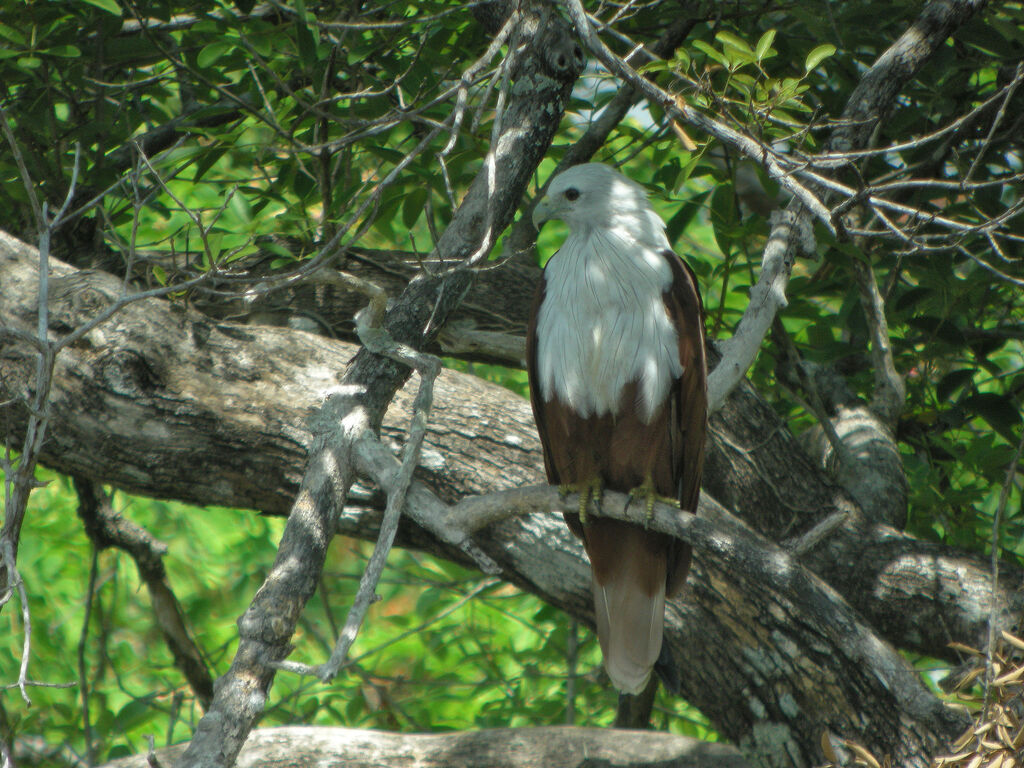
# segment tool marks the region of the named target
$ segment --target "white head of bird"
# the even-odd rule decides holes
[[[664,231],[664,223],[649,203],[646,189],[609,166],[599,163],[591,163],[571,167],[551,179],[547,193],[534,209],[533,222],[537,230],[548,220],[562,220],[568,225],[572,234],[585,236],[595,229],[623,231],[629,238],[655,250],[666,249],[670,246]]]

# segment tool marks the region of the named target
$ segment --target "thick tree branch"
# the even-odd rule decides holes
[[[659,768],[670,765],[674,768],[753,768],[735,748],[666,733],[566,727],[495,729],[435,734],[402,734],[341,728],[296,726],[254,730],[236,760],[239,768],[290,768],[297,765],[343,765],[347,768],[404,768],[413,764],[421,768],[578,768],[599,765],[611,768]],[[101,768],[153,768],[144,754],[105,763]],[[185,750],[185,744],[155,751],[161,766],[175,765]]]
[[[311,437],[307,421],[321,400],[341,387],[340,376],[354,352],[351,345],[291,329],[216,323],[195,312],[152,298],[128,307],[58,357],[53,394],[53,434],[40,459],[68,475],[86,475],[139,494],[284,514],[294,497]],[[774,411],[747,385],[739,387],[712,421],[705,485],[725,506],[774,541],[790,540],[836,512],[849,513],[843,528],[810,555],[815,567],[896,644],[949,659],[949,637],[976,647],[984,643],[989,583],[987,562],[952,549],[920,542],[883,524],[873,509],[860,510],[812,461]],[[438,379],[433,415],[418,476],[447,503],[505,485],[526,485],[542,481],[539,447],[528,402],[476,378],[446,371]],[[33,327],[37,257],[34,249],[0,233],[0,327],[9,331]],[[77,291],[54,296],[50,320],[60,328],[77,325],[120,295],[121,280],[98,272],[80,272],[51,259],[54,282],[74,282]],[[0,402],[14,401],[3,410],[3,430],[13,438],[23,428],[26,412],[15,404],[32,387],[34,347],[7,336],[0,347]],[[400,446],[413,396],[402,391],[384,422],[382,436],[388,445]],[[1001,576],[1000,611],[1008,619],[1022,604],[1015,596],[1021,573],[1007,568]],[[371,490],[355,490],[350,503],[366,506],[377,503]],[[439,548],[436,538],[420,535],[419,546]],[[399,540],[409,544],[409,528],[399,530]],[[220,470],[213,475],[204,468],[216,464]],[[358,535],[376,537],[366,526]]]
[[[774,729],[771,733],[735,726],[723,712],[709,712],[706,699],[699,704],[725,733],[756,752],[771,753],[780,749],[805,755],[796,764],[813,764],[815,754],[805,751],[823,731],[852,735],[911,765],[927,765],[927,759],[965,726],[966,718],[930,695],[915,672],[889,647],[843,601],[785,551],[749,530],[705,493],[697,516],[681,515],[676,508],[658,503],[649,521],[642,506],[631,504],[628,495],[605,491],[600,513],[646,525],[689,541],[698,553],[692,587],[702,606],[696,613],[690,600],[672,606],[685,616],[678,624],[670,622],[669,641],[690,666],[706,652],[718,684],[728,687],[730,674],[743,681],[743,691],[763,706]],[[469,498],[452,506],[448,513],[449,527],[460,531],[548,527],[551,511],[570,512],[578,508],[578,496],[564,497],[550,486],[534,486]],[[895,722],[888,711],[880,720],[855,722],[871,709],[854,703],[874,685],[881,685],[874,697],[891,698],[899,716]],[[795,660],[776,652],[785,641],[806,649],[820,641],[830,648],[827,660],[806,650]],[[771,597],[770,613],[763,613],[752,596],[754,589]],[[527,514],[542,516],[539,520],[500,525],[507,518]],[[687,688],[697,681],[684,675],[684,693],[697,694]],[[814,627],[813,638],[803,637],[799,627]],[[716,640],[702,644],[694,638],[711,634]],[[755,647],[767,658],[742,653]],[[723,653],[723,642],[740,653]],[[796,664],[801,672],[785,671],[788,664]],[[767,692],[774,684],[786,693]],[[543,590],[550,594],[555,591],[550,583]],[[767,686],[752,681],[771,679]],[[822,689],[821,680],[833,681]]]
[[[291,500],[311,434],[296,427],[326,393],[342,385],[334,372],[343,369],[352,347],[297,331],[210,323],[194,312],[149,299],[128,308],[63,352],[55,372],[52,440],[41,458],[64,472],[97,472],[96,479],[155,495],[189,495],[192,501],[284,511]],[[987,563],[874,524],[812,464],[771,409],[742,385],[713,420],[705,489],[774,541],[789,540],[837,513],[843,522],[801,560],[842,592],[886,636],[901,646],[945,650],[950,637],[975,645],[984,636],[990,585]],[[433,422],[428,428],[419,477],[435,490],[414,482],[408,500],[422,517],[433,502],[442,521],[447,503],[504,486],[525,486],[541,481],[539,451],[527,402],[471,377],[445,372],[438,380]],[[685,601],[669,613],[668,638],[687,678],[687,696],[733,737],[743,739],[743,724],[729,719],[745,675],[759,676],[759,663],[781,663],[775,656],[756,657],[724,679],[707,677],[751,641],[722,625],[741,605],[757,605],[766,593],[756,581],[723,582],[699,566]],[[509,579],[588,621],[590,608],[587,566],[580,550],[559,519],[548,514],[496,523],[472,540],[499,564]],[[6,292],[0,301],[0,321],[9,329],[31,323],[36,269],[33,249],[8,241],[0,262]],[[119,280],[95,273],[77,283],[83,290],[73,296],[63,294],[51,305],[51,322],[64,326],[79,322],[120,290]],[[16,398],[31,378],[30,352],[11,342],[0,357],[1,399]],[[454,532],[445,536],[404,521],[396,539],[472,565]],[[380,514],[350,507],[339,520],[342,532],[375,539]],[[382,431],[388,440],[401,440],[411,396],[403,393]],[[1012,612],[1020,574],[1009,567],[1002,572],[999,594],[1007,616]],[[786,702],[758,690],[764,712],[785,718]],[[743,626],[773,627],[771,611],[749,619]],[[53,261],[55,282],[76,273]],[[770,632],[756,641],[757,647],[778,649]],[[22,416],[12,407],[7,412],[14,427]],[[220,467],[215,476],[205,470],[211,463]],[[90,413],[107,414],[99,423]],[[725,634],[703,631],[718,626]],[[83,412],[81,402],[96,404]]]

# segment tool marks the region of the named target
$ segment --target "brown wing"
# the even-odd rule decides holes
[[[681,507],[685,511],[696,513],[700,492],[707,426],[707,368],[703,304],[695,276],[690,268],[672,251],[663,251],[673,271],[673,283],[664,296],[666,308],[678,334],[678,349],[683,372],[672,388],[669,406],[669,439],[673,474]],[[673,541],[666,589],[669,596],[675,594],[685,580],[690,561],[690,547],[682,542]]]
[[[552,459],[549,443],[546,414],[546,405],[541,394],[537,364],[537,342],[536,333],[538,313],[545,294],[546,281],[543,271],[537,286],[529,318],[526,342],[526,359],[531,403],[541,443],[548,483],[555,486],[562,482],[557,472]]]

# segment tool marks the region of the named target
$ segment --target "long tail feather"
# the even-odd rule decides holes
[[[585,543],[592,564],[594,600],[598,633],[606,668],[616,688],[626,693],[637,694],[646,686],[662,646],[667,555],[663,537],[635,525],[605,518],[591,520],[585,529]]]

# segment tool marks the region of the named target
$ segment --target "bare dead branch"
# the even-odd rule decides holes
[[[32,704],[26,689],[29,684],[28,675],[28,666],[31,655],[31,617],[27,591],[14,563],[16,559],[13,542],[5,538],[0,538],[0,553],[5,571],[5,578],[8,590],[17,591],[21,607],[22,628],[23,640],[18,679],[16,684],[20,691],[23,701],[28,705]],[[0,606],[8,600],[8,596],[4,596]]]
[[[372,302],[357,320],[357,328],[364,347],[375,353],[414,367],[420,376],[420,385],[414,401],[406,445],[394,485],[389,491],[386,509],[377,543],[363,573],[357,593],[331,656],[316,674],[325,683],[333,679],[344,662],[375,595],[375,591],[395,537],[413,472],[418,464],[433,396],[433,384],[441,368],[440,360],[433,356],[420,353],[405,345],[397,343],[380,326],[385,310],[384,302],[378,300]]]
[[[1015,75],[1011,82],[1005,87],[1000,106],[996,115],[991,124],[988,132],[963,179],[965,184],[970,182],[974,173],[992,142],[993,136],[1005,117],[1007,107],[1024,78],[1024,63],[1019,63],[1016,68]]]
[[[871,408],[889,427],[894,426],[905,405],[906,390],[902,377],[896,370],[883,298],[880,293],[873,273],[869,266],[860,260],[854,259],[852,265],[871,338],[871,352],[875,382]]]
[[[79,677],[78,684],[82,707],[82,723],[86,749],[86,761],[90,766],[95,764],[95,751],[89,694],[90,690],[86,654],[90,623],[92,618],[92,607],[96,594],[98,570],[98,548],[92,545],[88,583],[85,598],[84,615],[76,649],[77,665]]]
[[[126,519],[111,507],[109,496],[95,482],[77,476],[73,482],[79,498],[78,513],[83,522],[85,530],[97,551],[113,546],[131,556],[150,595],[154,621],[161,631],[175,662],[204,708],[208,706],[213,694],[213,677],[199,648],[185,622],[185,613],[171,587],[162,559],[167,550],[167,546],[153,538],[149,532]]]
[[[16,467],[12,466],[9,447],[4,460],[5,477],[4,522],[0,532],[0,609],[7,597],[7,591],[14,579],[20,582],[15,569],[21,531],[31,491],[36,487],[35,470],[45,438],[49,411],[49,394],[52,383],[54,357],[57,349],[49,342],[49,319],[48,315],[50,246],[52,234],[61,224],[75,191],[80,165],[80,147],[76,145],[74,165],[67,193],[58,213],[51,218],[48,211],[48,202],[44,200],[40,206],[39,229],[39,268],[37,274],[37,298],[36,347],[38,352],[35,375],[35,386],[29,407],[30,413],[21,452]],[[30,196],[34,195],[32,182],[25,171],[22,179]],[[16,152],[5,114],[0,114],[0,120]],[[25,631],[30,633],[30,624],[25,624]]]

